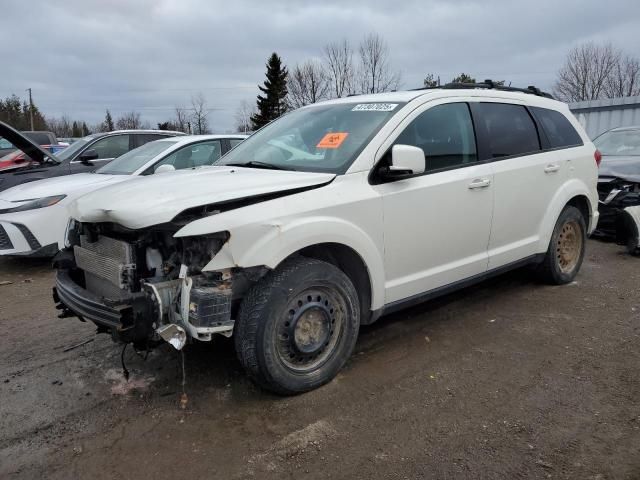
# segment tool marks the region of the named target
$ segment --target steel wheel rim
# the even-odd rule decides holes
[[[346,303],[342,296],[323,288],[311,288],[304,291],[294,297],[288,304],[284,316],[280,319],[277,330],[276,345],[276,351],[280,361],[286,368],[294,372],[303,374],[311,372],[317,369],[329,360],[339,343],[345,329]]]
[[[573,271],[577,265],[581,254],[583,243],[582,231],[577,221],[569,221],[563,225],[557,240],[556,249],[556,255],[558,266],[563,273],[569,273]]]

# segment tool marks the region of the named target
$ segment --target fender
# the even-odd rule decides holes
[[[362,229],[341,219],[328,217],[310,217],[294,221],[284,225],[274,222],[257,225],[252,228],[240,228],[231,232],[230,240],[225,243],[220,252],[204,267],[203,271],[215,271],[235,267],[244,267],[265,266],[272,269],[277,267],[280,263],[292,254],[306,247],[323,243],[337,243],[349,247],[359,254],[367,268],[371,284],[372,300],[372,310],[384,306],[384,282],[371,282],[372,278],[384,278],[384,265],[378,249],[372,239],[367,236]]]
[[[627,238],[618,240],[624,240],[628,247],[630,253],[635,253],[636,249],[640,249],[640,206],[632,206],[624,209],[621,213],[622,217],[622,221],[626,227],[627,233]]]
[[[588,199],[589,209],[589,216],[587,228],[587,233],[591,233],[595,228],[598,216],[597,205],[597,199],[593,197],[596,188],[590,190],[586,183],[577,178],[572,178],[565,183],[556,193],[550,203],[539,229],[540,233],[540,238],[537,253],[543,253],[547,251],[553,230],[559,216],[563,209],[570,200],[577,196],[584,196]]]
[[[203,271],[214,271],[237,267],[245,268],[263,266],[273,269],[289,256],[304,248],[324,243],[337,243],[350,248],[360,256],[368,271],[371,288],[372,310],[384,306],[384,282],[372,279],[385,279],[381,197],[361,178],[366,173],[342,176],[333,184],[322,188],[268,201],[202,218],[189,223],[175,234],[176,238],[202,235],[224,231],[229,232],[230,237],[213,259],[204,267]],[[348,185],[336,185],[346,181]]]

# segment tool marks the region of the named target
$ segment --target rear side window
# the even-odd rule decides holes
[[[484,125],[487,133],[490,152],[492,159],[537,152],[541,149],[537,130],[533,120],[524,106],[510,104],[488,103],[481,103],[477,106],[481,121]]]
[[[425,155],[426,171],[432,171],[463,166],[477,161],[474,131],[468,105],[464,103],[451,103],[433,107],[422,113],[411,122],[399,136],[393,144],[416,146],[422,149]]]
[[[579,146],[583,144],[582,140],[578,133],[567,118],[561,113],[557,111],[538,107],[531,108],[542,127],[549,141],[549,148],[561,148],[566,147]]]

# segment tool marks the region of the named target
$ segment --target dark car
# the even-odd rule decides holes
[[[621,244],[626,245],[631,253],[637,253],[640,248],[639,244],[638,235],[640,224],[637,218],[640,210],[640,126],[615,128],[604,133],[595,139],[594,143],[601,153],[602,157],[599,172],[598,189],[600,199],[599,206],[600,216],[595,236],[612,239]]]
[[[0,173],[0,191],[27,182],[53,177],[78,173],[90,172],[104,165],[115,158],[131,150],[151,141],[184,134],[180,132],[157,130],[124,130],[93,134],[85,137],[75,142],[68,147],[56,154],[48,154],[42,149],[35,150],[32,142],[25,142],[24,136],[11,127],[0,122],[0,136],[27,153],[31,160],[18,168],[13,169]]]

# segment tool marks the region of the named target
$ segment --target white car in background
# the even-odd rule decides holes
[[[79,197],[102,187],[127,180],[133,177],[211,165],[232,148],[246,138],[246,135],[199,135],[175,137],[150,142],[121,156],[93,173],[83,173],[40,180],[16,186],[0,193],[0,256],[32,256],[51,257],[63,246],[64,236],[69,217],[67,210],[68,204]]]

